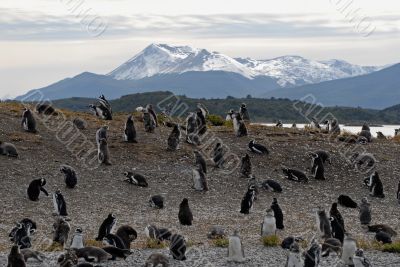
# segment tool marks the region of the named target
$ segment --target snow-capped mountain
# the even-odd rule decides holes
[[[303,58],[299,56],[286,56],[265,60],[257,60],[249,58],[232,58],[226,55],[216,52],[210,52],[204,49],[199,49],[186,46],[172,46],[165,44],[152,44],[141,52],[107,75],[119,80],[136,80],[161,74],[180,74],[193,71],[197,72],[214,71],[220,71],[237,73],[249,79],[253,79],[258,76],[267,76],[273,78],[282,87],[290,87],[308,84],[312,84],[332,80],[368,74],[381,69],[381,67],[353,65],[345,61],[339,60],[316,61]]]

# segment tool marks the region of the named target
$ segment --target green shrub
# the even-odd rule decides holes
[[[267,236],[262,238],[263,245],[267,247],[275,247],[280,245],[281,243],[281,242],[278,236],[276,235],[270,235],[272,236]]]
[[[391,244],[384,244],[382,250],[384,252],[396,253],[400,253],[400,241],[396,241]]]
[[[225,122],[225,121],[221,116],[217,115],[215,115],[211,114],[207,116],[207,120],[211,123],[212,126],[223,126]]]
[[[218,239],[213,239],[212,242],[213,243],[215,247],[227,248],[229,245],[229,240],[226,238],[216,238]]]
[[[224,126],[228,128],[233,128],[233,121],[231,120],[229,121],[224,121]]]

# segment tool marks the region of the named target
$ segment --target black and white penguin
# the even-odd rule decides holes
[[[260,144],[255,143],[255,140],[251,140],[248,145],[250,151],[257,154],[263,154],[267,155],[269,154],[269,150],[264,146]]]
[[[104,120],[112,120],[112,109],[110,104],[103,94],[98,99],[98,103],[89,105],[89,106],[94,112],[97,117]]]
[[[82,130],[86,129],[88,126],[87,122],[84,119],[77,117],[73,119],[73,123],[76,127],[77,129]]]
[[[282,192],[282,188],[280,184],[274,180],[268,179],[261,183],[262,188],[267,189],[265,190],[270,190],[274,192],[280,193]]]
[[[112,230],[116,224],[117,220],[115,216],[115,215],[110,213],[106,219],[103,222],[100,227],[98,232],[98,236],[96,237],[96,241],[102,241],[104,237],[112,232]]]
[[[241,176],[247,178],[251,176],[252,172],[252,165],[250,157],[246,152],[246,155],[241,158],[241,162],[240,171]]]
[[[245,214],[249,214],[253,207],[254,202],[256,195],[256,190],[255,186],[250,186],[248,189],[241,202],[241,206],[240,213]]]
[[[29,185],[27,192],[29,199],[33,201],[37,201],[39,200],[39,196],[41,191],[47,196],[50,196],[44,187],[46,184],[46,179],[42,178],[43,179],[37,179],[32,181]]]
[[[124,135],[124,141],[133,143],[137,143],[136,136],[136,131],[132,115],[129,115],[125,124]]]
[[[37,133],[36,126],[36,121],[30,109],[24,108],[24,112],[23,112],[21,125],[25,131],[33,133]]]
[[[346,234],[342,246],[342,252],[341,259],[345,267],[346,266],[354,266],[353,258],[357,249],[357,244],[355,239],[353,238],[348,234]]]
[[[15,228],[14,227],[10,235],[10,240],[16,245],[20,246],[21,249],[30,248],[32,244],[31,245],[30,230],[30,226],[25,224],[21,222],[17,224]]]
[[[150,198],[149,203],[150,207],[158,208],[159,209],[163,209],[164,207],[164,197],[163,197],[160,195],[155,195]]]
[[[215,165],[215,167],[220,168],[222,168],[225,162],[224,156],[226,152],[226,151],[221,143],[217,143],[213,149],[213,161]]]
[[[65,200],[60,190],[57,190],[53,195],[53,203],[55,211],[55,214],[59,216],[68,216],[67,209],[67,205]]]
[[[274,216],[274,213],[272,209],[268,209],[266,212],[266,216],[265,214],[262,224],[261,222],[261,235],[262,237],[266,237],[271,236],[276,234],[276,220]]]
[[[18,157],[18,153],[17,148],[13,144],[5,142],[0,141],[0,155],[4,155],[9,157],[13,157],[17,158]]]
[[[338,204],[345,207],[350,208],[357,208],[358,206],[358,204],[348,196],[346,195],[340,195],[338,198]]]
[[[311,120],[310,127],[315,130],[321,129],[321,127],[319,123],[316,118],[313,117]]]
[[[158,127],[158,122],[157,115],[152,105],[153,104],[148,104],[146,107],[146,109],[149,113],[153,120],[155,124],[155,127]]]
[[[294,180],[292,181],[307,183],[309,179],[308,178],[304,173],[298,170],[286,168],[282,168],[282,170],[284,174],[289,180]]]
[[[84,241],[83,232],[81,228],[77,228],[74,233],[71,239],[70,247],[68,248],[73,249],[79,249],[84,247]]]
[[[362,130],[359,134],[358,136],[360,137],[364,137],[367,141],[369,144],[372,140],[372,136],[371,132],[366,130]]]
[[[371,196],[380,198],[384,198],[385,196],[382,182],[377,171],[373,172],[370,177],[365,179],[364,182],[368,181],[367,186],[369,187],[370,193]]]
[[[71,166],[66,165],[62,165],[60,168],[60,172],[64,174],[64,180],[66,184],[67,187],[72,189],[73,188],[77,185],[78,179],[76,172]]]
[[[342,245],[341,241],[335,238],[327,238],[323,243],[322,245],[321,254],[322,257],[328,257],[332,251],[333,252],[337,254],[336,255],[340,256]]]
[[[239,113],[241,117],[244,121],[250,121],[250,118],[247,107],[245,103],[242,103],[239,110]]]
[[[234,131],[236,136],[239,137],[247,136],[248,134],[247,128],[242,118],[239,113],[234,113],[232,116],[233,125]]]
[[[198,122],[196,113],[190,112],[186,119],[186,141],[190,144],[196,145],[200,145],[200,139],[198,131]]]
[[[285,267],[303,267],[304,265],[304,264],[301,253],[300,248],[297,242],[292,243],[288,249],[290,250],[288,255]]]
[[[321,237],[325,239],[330,238],[332,237],[332,233],[331,224],[325,210],[324,209],[320,207],[320,209],[319,207],[316,214],[317,224],[317,228],[319,231],[321,235]]]
[[[159,233],[159,231],[157,227],[153,225],[147,225],[145,228],[145,234],[147,238],[152,239],[158,239]]]
[[[127,178],[123,181],[129,182],[131,184],[141,187],[148,187],[148,184],[145,177],[143,175],[131,172],[124,172],[124,174]]]
[[[337,217],[331,216],[330,219],[330,223],[332,235],[333,238],[337,239],[341,242],[343,242],[345,233],[345,231],[341,224],[338,220]]]
[[[100,143],[100,140],[103,139],[108,140],[108,137],[107,132],[109,128],[109,126],[107,125],[105,125],[103,126],[96,131],[96,142],[99,147]]]
[[[360,223],[363,225],[369,225],[372,219],[371,216],[371,208],[367,198],[365,197],[363,198],[362,199],[359,208],[359,213]]]
[[[281,243],[281,247],[284,249],[290,249],[291,245],[297,242],[300,242],[305,240],[301,237],[298,237],[290,236],[285,238],[284,238],[282,242]]]
[[[282,128],[283,126],[283,125],[282,121],[278,120],[275,126],[275,127]]]
[[[121,238],[124,243],[126,248],[129,249],[130,249],[131,245],[131,241],[132,242],[137,239],[137,233],[135,229],[128,225],[121,225],[117,230],[115,234],[119,237]]]
[[[372,154],[368,153],[361,153],[355,152],[350,158],[351,163],[355,166],[354,167],[359,169],[364,166],[373,168],[376,162],[375,158]]]
[[[157,125],[155,119],[154,121],[154,116],[146,109],[143,110],[143,115],[142,115],[145,131],[149,133],[154,133],[156,126]]]
[[[180,126],[178,124],[174,124],[173,129],[168,138],[167,142],[168,146],[167,150],[174,151],[178,149],[179,147],[180,142],[181,134]]]
[[[377,139],[386,140],[387,138],[382,132],[378,131],[377,133],[376,131],[377,137]]]
[[[313,161],[313,165],[311,169],[311,172],[315,179],[318,180],[326,180],[325,175],[325,170],[323,160],[318,154],[312,154]]]
[[[375,238],[376,241],[381,242],[384,244],[388,244],[392,243],[392,240],[391,235],[383,231],[380,231],[376,233]]]
[[[239,235],[239,231],[238,230],[234,230],[234,234],[229,237],[228,254],[228,262],[241,263],[246,261],[245,257],[244,248],[241,240]]]
[[[119,236],[109,233],[103,239],[103,244],[116,247],[122,249],[126,249],[126,247],[123,241]]]
[[[37,225],[35,222],[28,218],[25,218],[18,223],[17,222],[17,226],[12,229],[9,235],[10,241],[15,242],[16,238],[15,237],[17,232],[21,225],[23,225],[25,230],[26,230],[26,235],[31,236],[29,235],[33,235],[36,231],[37,229]]]
[[[334,217],[340,226],[343,232],[345,232],[345,225],[344,220],[337,206],[338,205],[336,202],[332,204],[330,211],[330,217]]]
[[[310,155],[317,154],[322,160],[325,165],[326,161],[327,163],[332,164],[331,160],[331,156],[330,155],[327,151],[321,150],[317,150],[317,151],[309,153]],[[311,167],[314,165],[313,162],[313,158],[312,156]]]
[[[196,191],[208,191],[208,187],[206,175],[203,171],[201,167],[192,170],[194,186],[193,186]]]
[[[340,126],[338,120],[334,118],[335,119],[332,119],[328,120],[328,130],[330,134],[339,135],[341,131]]]
[[[54,107],[51,106],[51,104],[42,103],[38,103],[35,108],[37,113],[39,114],[52,115],[57,115],[57,113],[54,108]]]
[[[228,112],[225,120],[228,121],[232,121],[233,119],[233,114],[236,112],[232,109],[230,109],[229,112]]]
[[[115,261],[113,260],[121,259],[126,260],[126,258],[130,256],[133,252],[128,249],[122,249],[115,246],[107,246],[102,248],[104,251],[112,256],[110,260]]]
[[[314,239],[310,247],[304,254],[305,258],[304,263],[304,267],[318,267],[320,262],[321,252],[321,247],[317,241],[317,240]]]
[[[203,156],[198,150],[194,150],[195,166],[200,169],[201,169],[202,172],[206,174],[207,172],[207,166],[206,161]]]
[[[273,210],[275,219],[276,219],[276,228],[280,230],[283,230],[284,228],[284,216],[282,211],[280,207],[276,198],[273,198],[273,203],[272,201],[271,209]]]
[[[207,114],[205,110],[203,109],[198,108],[196,112],[197,116],[198,133],[199,135],[203,135],[205,134],[207,130],[206,119]]]
[[[354,257],[353,258],[354,267],[372,267],[372,265],[368,259],[364,256],[364,251],[361,249],[357,249],[357,250]]]
[[[184,236],[177,234],[173,234],[170,239],[170,253],[172,254],[173,258],[173,259],[182,261],[186,260],[186,249],[187,245]]]
[[[189,206],[189,203],[187,198],[184,198],[180,204],[179,209],[178,218],[181,225],[190,226],[192,225],[193,217],[192,211],[191,210]]]

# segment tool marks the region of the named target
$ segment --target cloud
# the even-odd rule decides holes
[[[352,29],[353,25],[345,21],[335,22],[317,15],[292,14],[288,15],[270,14],[224,14],[202,15],[181,15],[177,16],[167,15],[144,15],[96,17],[96,14],[90,14],[92,18],[72,13],[66,16],[54,16],[41,13],[29,13],[3,8],[0,12],[0,40],[6,41],[59,40],[80,40],[94,37],[88,33],[88,22],[92,19],[99,19],[106,27],[100,37],[109,39],[120,38],[141,38],[158,37],[217,38],[287,38],[350,37],[356,34]],[[385,24],[390,25],[395,21],[395,16],[381,17],[376,18],[376,24],[380,26],[375,30],[374,34],[385,35],[389,36],[399,29],[395,27],[384,28]]]

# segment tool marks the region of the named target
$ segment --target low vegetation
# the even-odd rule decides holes
[[[267,236],[262,238],[262,242],[264,246],[269,247],[275,247],[280,246],[281,242],[279,237],[276,235],[270,235],[272,236]]]
[[[226,238],[216,238],[218,239],[213,239],[212,242],[215,247],[227,248],[229,245],[229,240]]]

